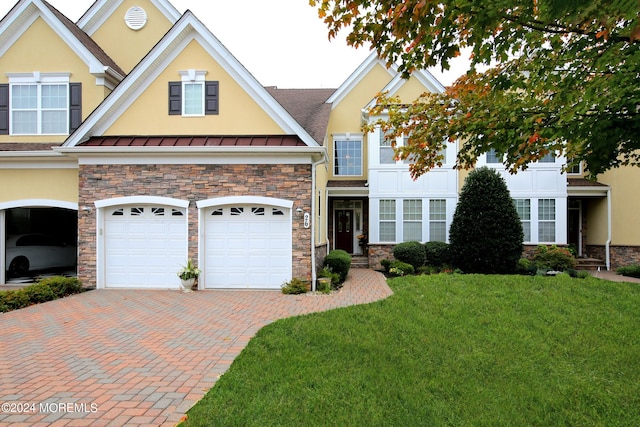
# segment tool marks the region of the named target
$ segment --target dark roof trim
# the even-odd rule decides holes
[[[93,137],[77,146],[81,147],[253,147],[304,147],[308,146],[296,135],[286,135],[266,136],[263,135],[259,136],[113,136]]]

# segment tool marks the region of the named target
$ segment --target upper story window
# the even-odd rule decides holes
[[[502,158],[503,158],[502,154],[498,153],[497,153],[495,149],[490,149],[486,154],[486,161],[489,165],[490,164],[502,163]]]
[[[81,85],[77,83],[69,83],[69,73],[8,73],[9,85],[0,85],[0,134],[23,135],[67,135],[78,127],[81,122]]]
[[[571,166],[567,171],[568,174],[575,175],[581,175],[583,172],[582,168],[582,164],[581,162]]]
[[[361,176],[363,168],[362,155],[362,139],[360,138],[355,139],[350,136],[344,137],[335,137],[334,142],[334,175],[339,176]]]
[[[539,160],[539,163],[555,163],[555,161],[556,157],[554,153],[549,153],[547,154]]]
[[[182,78],[182,82],[169,82],[169,115],[180,115],[188,117],[198,117],[206,115],[215,115],[219,114],[219,81],[206,81],[205,77],[208,72],[191,69],[184,71],[179,71]]]
[[[379,154],[380,164],[396,164],[394,149],[392,145],[393,140],[387,136],[388,135],[381,130],[379,132],[380,137],[379,142],[380,149],[379,150]]]

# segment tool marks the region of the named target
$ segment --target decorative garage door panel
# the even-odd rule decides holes
[[[176,273],[187,260],[187,230],[185,209],[165,206],[123,206],[107,209],[105,216],[105,261],[106,287],[131,288],[176,288],[180,285]]]
[[[260,288],[279,289],[284,282],[290,280],[292,267],[292,241],[290,209],[267,206],[240,205],[234,206],[218,207],[208,210],[205,216],[205,255],[206,259],[205,280],[206,288]]]

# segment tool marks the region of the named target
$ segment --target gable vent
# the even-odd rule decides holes
[[[125,22],[127,26],[131,29],[136,31],[142,29],[146,25],[147,21],[147,15],[144,9],[138,6],[134,6],[127,11],[125,15]]]

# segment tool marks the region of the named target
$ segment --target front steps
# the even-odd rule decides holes
[[[606,263],[600,259],[592,258],[577,258],[576,261],[577,261],[576,266],[576,270],[583,270],[596,271],[601,270],[606,271]]]
[[[369,261],[368,257],[360,255],[352,255],[352,259],[351,268],[361,268],[368,269],[369,267]]]

